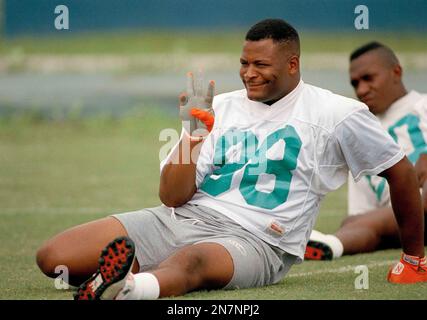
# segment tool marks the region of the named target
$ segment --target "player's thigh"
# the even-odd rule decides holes
[[[232,235],[228,236],[203,240],[197,243],[197,245],[210,244],[218,244],[226,250],[231,258],[233,269],[232,275],[228,282],[224,285],[224,289],[232,289],[258,287],[272,284],[280,281],[290,268],[295,261],[294,256],[288,262],[284,257],[285,253],[279,253],[271,248],[268,244],[258,239],[252,238],[245,238]],[[221,262],[216,260],[215,255],[211,254],[210,259],[213,267],[207,270],[207,276],[215,275],[215,270]]]
[[[176,219],[171,209],[164,206],[157,206],[159,207],[147,208],[142,210],[114,215],[122,224],[130,238],[135,242],[135,252],[141,272],[154,269],[172,254],[187,244],[191,244],[195,242],[190,240],[194,237],[194,227],[191,223],[187,223]],[[188,240],[190,243],[185,243],[183,239]]]
[[[127,236],[126,230],[118,220],[112,217],[108,217],[76,226],[66,230],[47,240],[37,252],[37,261],[42,271],[50,275],[58,265],[65,265],[72,276],[80,276],[84,277],[91,274],[97,270],[98,264],[98,259],[103,248],[112,240],[120,236]]]

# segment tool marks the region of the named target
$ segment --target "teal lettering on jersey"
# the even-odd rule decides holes
[[[302,143],[294,128],[289,125],[284,128],[276,131],[269,135],[260,148],[256,152],[255,156],[251,159],[251,163],[246,166],[242,180],[239,189],[248,204],[267,209],[273,209],[285,202],[288,196],[292,175],[291,171],[295,169],[297,165],[297,159]],[[271,192],[265,192],[256,190],[256,185],[261,174],[271,174],[276,176],[274,188]],[[284,157],[280,160],[272,160],[267,158],[267,151],[280,140],[284,140]]]
[[[252,133],[248,131],[242,132],[235,130],[226,132],[218,141],[215,149],[214,164],[219,167],[210,176],[206,176],[204,181],[200,189],[215,197],[229,190],[234,172],[240,169],[246,165],[240,185],[239,190],[246,202],[251,205],[266,209],[273,209],[287,201],[292,177],[292,171],[297,167],[297,160],[302,144],[301,140],[293,127],[288,125],[284,128],[278,130],[270,134],[258,149],[258,141]],[[274,187],[271,192],[258,191],[256,187],[259,177],[266,174],[275,175]],[[283,159],[277,160],[267,159],[267,151],[282,140],[284,142]],[[238,163],[225,163],[228,161],[226,156],[232,146],[237,146],[240,142],[241,154]]]
[[[404,125],[408,125],[407,126],[408,133],[413,146],[414,151],[408,155],[408,158],[414,165],[422,153],[427,153],[427,146],[422,133],[421,129],[419,128],[419,124],[420,120],[419,117],[413,114],[408,114],[395,123],[395,124],[388,129],[389,133],[398,144],[398,139],[396,134],[395,129]]]
[[[399,143],[397,135],[395,131],[396,129],[405,125],[407,126],[408,133],[414,150],[411,154],[407,155],[408,159],[414,164],[415,164],[421,154],[427,153],[427,145],[426,143],[419,125],[420,120],[418,116],[413,114],[408,114],[399,120],[393,125],[389,127],[388,131],[396,143]],[[376,186],[373,185],[370,175],[366,177],[371,188],[375,193],[378,201],[380,201],[385,187],[386,179],[382,178],[381,182]]]
[[[214,166],[219,167],[219,168],[213,171],[212,175],[206,176],[201,186],[201,189],[211,195],[217,196],[228,190],[230,188],[234,172],[242,168],[255,153],[258,145],[258,140],[252,132],[248,131],[243,132],[235,129],[229,129],[224,135],[219,138],[215,148],[214,161]],[[226,159],[231,147],[240,147],[240,150],[236,149],[233,151],[241,153],[239,159]]]
[[[386,179],[384,178],[383,177],[378,185],[379,186],[374,186],[373,182],[372,184],[372,180],[371,176],[366,176],[366,178],[368,181],[370,187],[375,194],[378,202],[381,201],[381,200],[384,190],[386,182]]]

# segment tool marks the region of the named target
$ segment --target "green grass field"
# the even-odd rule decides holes
[[[159,168],[158,151],[163,144],[158,138],[160,130],[167,127],[178,128],[179,124],[175,118],[151,111],[120,119],[102,118],[81,120],[51,121],[23,117],[0,121],[0,241],[0,269],[2,273],[0,280],[0,299],[72,299],[72,290],[56,290],[52,279],[46,278],[38,269],[35,262],[35,252],[43,241],[66,228],[114,213],[132,210],[159,204],[157,193]],[[233,291],[206,291],[188,294],[181,299],[426,299],[427,284],[399,286],[388,284],[384,278],[391,262],[399,258],[399,249],[373,253],[347,257],[331,262],[306,262],[293,268],[288,276],[279,284],[262,288]],[[346,209],[345,187],[329,195],[323,204],[317,225],[320,231],[331,232],[338,227]],[[369,269],[369,290],[356,290],[354,284],[356,275],[353,268],[358,265],[367,265]]]
[[[39,37],[22,37],[0,40],[0,54],[8,54],[18,50],[26,54],[114,54],[127,55],[153,53],[240,53],[246,30],[199,32],[193,30],[183,31],[148,31],[141,32],[89,33],[77,36],[69,35],[59,35]],[[398,52],[427,52],[427,43],[424,39],[422,34],[413,32],[409,33],[381,33],[373,31],[333,32],[318,32],[306,30],[300,30],[302,53],[335,52],[341,52],[347,54],[363,43],[374,40],[380,40]]]

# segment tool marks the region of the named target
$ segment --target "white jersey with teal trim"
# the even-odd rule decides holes
[[[263,240],[299,257],[299,263],[303,258],[306,245],[317,216],[321,200],[327,193],[340,187],[347,179],[349,169],[356,180],[367,174],[374,175],[392,166],[405,155],[364,104],[352,99],[337,95],[329,91],[306,84],[301,80],[299,85],[290,93],[270,106],[262,103],[249,100],[245,90],[218,95],[214,99],[215,123],[213,129],[202,146],[197,165],[196,179],[197,191],[189,203],[210,207],[229,217]],[[167,157],[161,166],[167,162]]]
[[[410,161],[415,164],[421,154],[427,153],[427,95],[423,95],[415,91],[411,91],[401,98],[396,101],[389,107],[385,113],[377,116],[383,127],[402,148]],[[385,179],[378,176],[366,176],[357,183],[349,179],[348,198],[348,215],[356,215],[364,213],[368,211],[391,205],[388,182]]]

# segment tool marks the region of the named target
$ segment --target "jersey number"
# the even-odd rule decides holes
[[[245,167],[239,187],[240,192],[247,204],[266,209],[273,209],[287,201],[292,175],[292,171],[297,167],[297,160],[302,144],[298,134],[292,126],[288,125],[286,127],[278,130],[270,134],[258,148],[258,138],[250,131],[241,131],[234,129],[227,131],[224,135],[219,138],[215,148],[214,160],[214,164],[217,168],[210,176],[206,176],[200,189],[213,196],[217,196],[229,190],[231,186],[234,173],[241,168]],[[266,175],[275,175],[274,187],[271,192],[260,191],[256,189],[256,185]],[[275,151],[270,158],[274,158],[283,153],[283,158],[276,160],[269,159],[268,155],[270,151]],[[231,153],[235,155],[233,159],[229,159]]]

